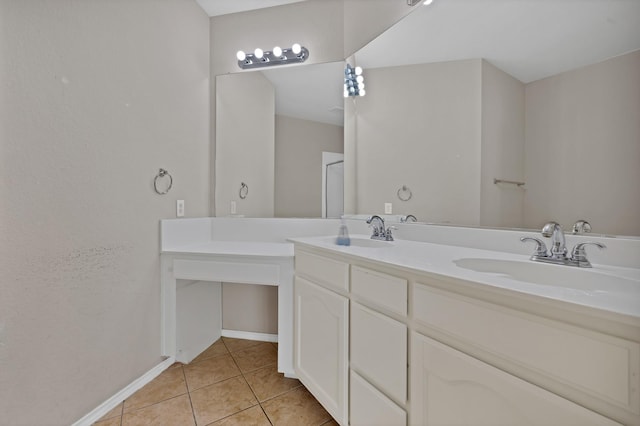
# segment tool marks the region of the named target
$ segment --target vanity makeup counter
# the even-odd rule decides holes
[[[593,269],[537,263],[528,260],[532,245],[520,243],[519,237],[535,233],[440,227],[432,230],[431,242],[399,239],[399,235],[416,239],[425,228],[411,230],[409,225],[396,230],[396,242],[370,241],[368,235],[352,235],[352,246],[336,246],[334,237],[295,238],[296,274],[294,290],[294,367],[297,376],[340,424],[407,424],[640,424],[640,247],[639,240],[568,236],[567,246],[589,240],[605,242],[611,253],[592,257],[597,247],[587,251],[593,262]]]
[[[292,360],[293,348],[293,281],[294,259],[293,243],[286,241],[288,237],[328,235],[337,231],[340,220],[313,219],[240,218],[196,218],[161,220],[161,336],[162,354],[187,364],[223,334],[221,283],[233,283],[278,286],[278,370],[290,377],[294,376]],[[367,229],[363,221],[351,223],[354,228]]]

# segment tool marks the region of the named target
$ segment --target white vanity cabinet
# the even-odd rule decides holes
[[[336,292],[348,289],[348,278],[349,264],[313,255],[305,252],[296,254],[297,268],[294,287],[294,369],[298,377],[308,389],[333,417],[342,425],[348,425],[348,366],[349,328],[349,301],[347,297]]]
[[[411,425],[528,425],[599,426],[619,424],[558,396],[418,333],[411,333]]]
[[[491,361],[499,370],[452,349],[448,351],[431,340],[416,333],[411,336],[411,422],[417,424],[441,424],[440,420],[429,407],[457,406],[457,399],[469,394],[472,389],[495,404],[494,410],[501,415],[522,415],[532,424],[549,424],[547,413],[554,413],[560,424],[618,424],[580,406],[630,419],[640,411],[640,344],[614,336],[445,290],[448,283],[433,279],[426,284],[417,282],[413,286],[412,309],[415,327],[419,332],[433,336],[481,359]],[[466,410],[473,418],[481,419],[492,412],[470,405]],[[467,371],[468,377],[452,375],[447,376],[444,371]],[[488,417],[486,424],[500,423],[497,418]],[[447,393],[452,399],[445,403],[442,399]],[[565,395],[580,405],[556,395]],[[506,422],[520,425],[526,422]]]
[[[372,260],[362,256],[346,256],[339,252],[296,245],[295,320],[295,368],[301,380],[341,425],[499,425],[591,425],[640,424],[640,326],[637,319],[620,317],[567,304],[557,304],[477,283]]]
[[[407,304],[407,280],[391,275],[352,265],[351,272],[351,311],[350,366],[351,370],[350,407],[350,420],[352,426],[363,425],[374,425],[395,426],[406,425],[407,379],[407,328],[406,324]],[[390,318],[390,314],[399,319]]]

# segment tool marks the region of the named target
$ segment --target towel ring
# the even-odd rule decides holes
[[[398,189],[397,193],[397,197],[402,201],[409,201],[412,197],[412,193],[410,189],[405,185],[402,186],[402,187]]]
[[[248,186],[243,182],[242,181],[241,186],[239,192],[239,196],[241,199],[245,199],[247,197],[248,193]]]
[[[172,186],[172,177],[169,173],[169,172],[161,168],[160,168],[158,173],[155,177],[154,182],[154,186],[155,192],[159,194],[159,195],[163,195],[168,193]],[[163,177],[168,175],[169,179],[169,184],[167,188],[163,191],[158,190],[158,180]]]

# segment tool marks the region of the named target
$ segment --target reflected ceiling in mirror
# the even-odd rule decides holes
[[[345,176],[355,176],[345,193],[354,210],[347,213],[378,213],[383,203],[394,199],[394,213],[416,214],[421,221],[469,225],[537,228],[549,220],[557,220],[568,230],[577,219],[590,220],[595,233],[640,235],[640,227],[634,218],[640,211],[640,196],[633,183],[640,180],[640,134],[636,123],[640,105],[640,1],[632,0],[481,0],[436,0],[429,6],[417,5],[409,15],[354,54],[356,64],[365,70],[368,94],[355,106],[357,157],[345,165]],[[413,188],[415,197],[404,204],[395,199],[396,189],[405,184]],[[493,183],[495,178],[527,183],[522,187],[499,187]],[[393,139],[393,145],[394,161],[381,154]],[[447,215],[447,211],[471,213],[461,221]],[[507,213],[506,197],[523,200],[507,204],[519,207]],[[441,170],[434,177],[423,170]],[[487,212],[498,209],[497,219]],[[462,81],[460,72],[472,77]],[[469,164],[460,165],[466,155]],[[464,109],[474,105],[482,110]],[[506,161],[484,161],[510,158]]]
[[[275,68],[261,71],[266,78],[271,82],[275,90],[275,106],[276,114],[323,123],[342,126],[344,121],[343,106],[343,90],[344,62],[332,62],[327,63]]]
[[[475,58],[482,58],[521,81],[526,83],[640,49],[640,0],[591,0],[587,1],[565,0],[435,0],[429,5],[420,5],[399,23],[375,39],[357,53],[358,65],[368,68],[439,62]]]

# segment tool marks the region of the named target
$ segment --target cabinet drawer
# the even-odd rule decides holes
[[[542,389],[431,339],[416,333],[411,334],[411,401],[410,424],[415,425],[438,425],[447,424],[470,425],[559,425],[592,426],[619,425],[617,423],[574,403]]]
[[[351,370],[350,377],[350,426],[406,426],[406,412],[356,373]]]
[[[326,287],[343,291],[348,293],[349,287],[349,264],[306,252],[302,251],[296,251],[295,256],[295,271],[296,275],[302,276]]]
[[[351,301],[351,367],[366,378],[383,392],[402,405],[406,402],[407,374],[407,332],[404,324],[369,309]]]
[[[544,376],[549,380],[568,386],[577,391],[637,414],[640,410],[640,399],[638,395],[640,384],[640,347],[637,343],[573,326],[432,288],[418,283],[414,288],[412,309],[417,322],[426,326],[467,342],[479,348]]]
[[[374,306],[383,308],[403,316],[407,316],[407,280],[395,277],[385,274],[354,266],[352,267],[351,286],[352,293],[360,298],[364,301],[369,302]]]

